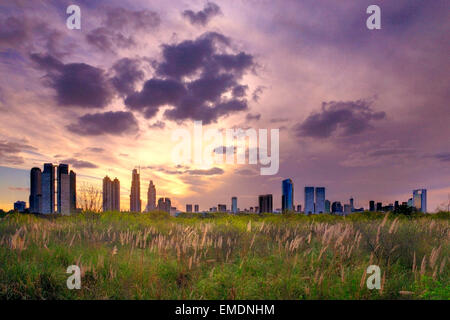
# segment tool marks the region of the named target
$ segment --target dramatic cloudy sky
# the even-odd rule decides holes
[[[148,182],[151,178],[156,185],[158,197],[167,195],[179,209],[187,203],[199,203],[202,210],[223,202],[229,206],[231,196],[238,195],[240,208],[257,205],[257,194],[274,193],[274,208],[280,207],[281,180],[290,177],[294,180],[295,202],[303,205],[303,189],[305,185],[326,186],[328,200],[346,202],[353,195],[357,206],[367,206],[370,199],[391,203],[395,200],[406,201],[414,188],[427,188],[430,211],[448,200],[450,191],[449,28],[449,1],[343,1],[327,0],[281,1],[251,0],[213,1],[62,1],[16,1],[0,3],[0,208],[10,209],[14,200],[28,200],[29,169],[47,162],[68,163],[78,173],[78,185],[91,184],[100,187],[103,176],[117,177],[121,180],[122,209],[128,209],[132,168],[140,166],[142,198],[145,207]],[[194,120],[202,120],[205,128],[231,128],[280,129],[280,170],[275,176],[260,176],[258,165],[174,165],[171,154],[175,144],[171,138],[174,130],[184,128],[192,131]],[[366,29],[366,8],[371,4],[380,4],[382,30]],[[66,9],[71,3],[81,6],[81,31],[66,28]]]

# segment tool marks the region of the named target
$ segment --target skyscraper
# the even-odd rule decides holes
[[[137,170],[138,169],[133,169],[132,174],[131,192],[130,195],[130,211],[133,212],[141,212],[141,208],[140,189],[140,175]],[[170,211],[170,206],[169,208],[169,213]]]
[[[186,204],[186,212],[192,212],[192,204]]]
[[[417,190],[413,190],[413,205],[417,210],[422,212],[425,213],[427,212],[427,190],[425,189],[415,189]]]
[[[156,188],[151,179],[150,181],[147,194],[147,212],[150,212],[156,209]]]
[[[55,212],[55,169],[52,163],[44,163],[44,170],[41,175],[42,207],[42,214],[51,214]]]
[[[227,211],[226,206],[226,204],[218,204],[218,211],[221,212],[225,212]]]
[[[369,203],[369,211],[374,212],[375,210],[375,201],[371,200]]]
[[[60,164],[57,168],[57,208],[58,208],[57,212],[61,214],[70,214],[70,185],[69,168],[68,164]]]
[[[75,172],[71,170],[69,175],[70,181],[70,185],[69,189],[70,195],[70,212],[72,213],[76,212],[76,174]]]
[[[325,188],[323,187],[316,187],[315,190],[315,203],[314,207],[315,209],[314,211],[316,214],[325,212]]]
[[[315,212],[314,207],[314,187],[305,187],[305,192],[304,199],[305,197],[304,204],[304,213],[307,214],[311,214]]]
[[[232,202],[231,206],[232,210],[232,213],[236,214],[238,213],[237,206],[237,197],[232,197]]]
[[[260,195],[259,198],[259,213],[272,213],[273,211],[273,198],[272,194],[269,194],[265,195]]]
[[[42,173],[40,168],[35,167],[31,169],[30,174],[30,186],[29,207],[29,211],[32,213],[40,213],[42,210],[42,205],[41,201],[42,195],[42,183],[41,181]]]
[[[282,212],[293,211],[294,209],[294,190],[293,183],[291,179],[286,179],[282,181]]]
[[[354,200],[352,196],[349,201],[350,206],[351,210],[352,213],[354,210]]]
[[[194,206],[194,212],[199,212],[199,206],[200,205],[196,204]]]
[[[377,212],[381,212],[382,210],[382,202],[377,202],[376,205],[376,210]]]
[[[330,209],[331,209],[330,207],[331,205],[329,200],[325,200],[325,213],[330,213]]]
[[[108,176],[105,176],[103,180],[103,212],[112,211],[120,211],[120,182],[116,177],[113,182]]]
[[[116,178],[115,178],[112,183],[112,210],[115,211],[120,212],[120,181]]]

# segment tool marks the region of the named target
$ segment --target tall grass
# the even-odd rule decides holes
[[[102,214],[85,213],[72,216],[44,217],[16,214],[8,215],[0,220],[0,299],[405,299],[449,299],[450,287],[448,261],[450,246],[449,214],[445,213],[432,217],[428,216],[403,218],[379,214],[355,214],[347,217],[287,215],[239,215],[216,214],[203,217],[192,214],[174,218],[160,212],[140,214],[110,212]],[[381,290],[368,290],[366,284],[366,268],[372,264],[380,266],[382,275]],[[66,288],[67,266],[75,264],[81,268],[82,286],[80,290],[70,290]]]

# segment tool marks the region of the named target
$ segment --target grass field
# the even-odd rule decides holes
[[[344,218],[327,215],[309,217],[301,215],[244,215],[236,216],[219,214],[203,217],[193,214],[175,218],[159,212],[145,214],[113,213],[94,214],[89,213],[60,217],[40,217],[22,214],[8,215],[0,219],[0,299],[450,299],[450,275],[448,264],[450,245],[449,212],[413,218],[373,213],[356,213]],[[368,290],[366,284],[366,268],[373,263],[381,268],[381,289]],[[81,290],[68,290],[66,268],[74,264],[82,268]]]

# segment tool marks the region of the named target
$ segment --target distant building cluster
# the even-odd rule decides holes
[[[44,163],[43,171],[35,166],[30,172],[30,190],[28,211],[32,213],[50,214],[54,213],[69,214],[77,211],[76,200],[76,173],[70,169],[68,164],[53,165],[52,163]],[[226,212],[234,214],[241,213],[281,213],[294,212],[308,214],[317,214],[328,213],[343,215],[364,211],[363,207],[355,209],[353,196],[348,203],[343,204],[339,201],[330,202],[326,197],[326,187],[304,186],[304,207],[300,204],[294,205],[294,184],[292,179],[283,179],[281,185],[281,209],[273,209],[273,194],[258,195],[258,206],[242,209],[238,208],[238,196],[231,197],[231,205],[229,210],[224,202],[210,208],[208,212]],[[396,201],[392,204],[384,205],[380,202],[369,201],[368,211],[376,212],[386,212],[409,208],[422,212],[427,212],[427,189],[415,189],[408,201],[400,203]],[[106,175],[103,180],[103,198],[102,205],[103,211],[120,211],[120,182],[116,177],[113,181]],[[160,197],[157,202],[156,187],[151,179],[147,191],[147,199],[146,212],[157,210],[166,212],[174,216],[182,212],[172,206],[171,198],[165,197]],[[140,194],[140,172],[133,168],[130,193],[130,212],[142,213],[142,204]],[[20,212],[27,212],[26,202],[17,200],[14,204],[14,210]],[[186,204],[186,212],[200,212],[199,204]]]

